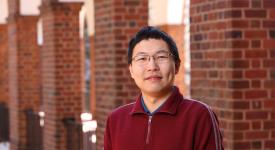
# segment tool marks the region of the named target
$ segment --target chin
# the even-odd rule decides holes
[[[157,86],[156,87],[152,87],[149,89],[147,88],[143,90],[147,92],[146,93],[156,94],[160,94],[166,91],[167,89],[168,88]]]
[[[145,83],[143,84],[137,84],[140,90],[143,92],[155,94],[159,94],[164,92],[170,90],[170,88],[174,85],[172,84],[164,84],[166,85],[162,84],[158,83],[159,84],[150,83],[152,84]]]

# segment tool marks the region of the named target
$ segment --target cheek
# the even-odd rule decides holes
[[[169,76],[174,76],[175,74],[175,67],[171,65],[169,66],[168,66],[163,69],[163,72],[166,76],[171,77]]]
[[[133,68],[132,73],[133,74],[131,74],[133,79],[136,80],[140,80],[143,76],[142,69],[138,68]]]

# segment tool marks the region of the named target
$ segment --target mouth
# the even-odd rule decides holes
[[[153,75],[155,76],[150,76],[145,78],[145,80],[151,80],[156,81],[157,80],[161,80],[163,78],[161,76]]]

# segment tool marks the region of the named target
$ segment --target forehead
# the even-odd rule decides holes
[[[140,53],[154,54],[155,53],[159,51],[164,51],[162,50],[169,51],[168,45],[167,44],[164,40],[160,39],[145,39],[141,41],[135,46],[135,48],[133,50],[133,55]]]

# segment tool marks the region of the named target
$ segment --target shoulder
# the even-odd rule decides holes
[[[190,111],[206,112],[212,111],[211,110],[210,106],[205,103],[198,100],[193,99],[183,98],[181,105],[181,107],[184,107],[184,109],[190,109]]]
[[[193,119],[198,120],[196,121],[205,122],[203,123],[209,122],[211,124],[218,124],[218,119],[215,113],[210,106],[205,103],[202,102],[197,100],[192,99],[188,99],[184,98],[182,102],[186,110],[189,115],[193,116]]]
[[[132,110],[136,102],[132,102],[134,103],[130,103],[116,108],[109,114],[109,118],[118,118],[116,117],[123,118],[125,116],[131,115],[130,114],[130,113]]]
[[[189,116],[192,116],[192,120],[197,120],[197,121],[205,119],[211,121],[218,119],[216,115],[210,106],[205,103],[198,100],[193,99],[183,98],[179,107],[180,107],[179,112],[181,114],[185,114]]]

